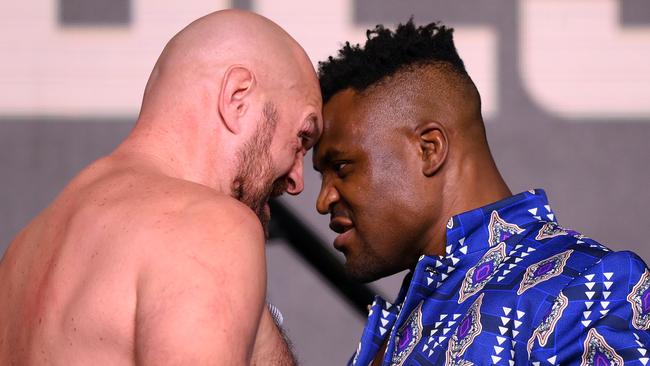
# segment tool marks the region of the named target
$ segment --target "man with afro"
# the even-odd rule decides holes
[[[410,270],[394,303],[377,297],[370,308],[368,320],[351,365],[388,365],[569,364],[598,365],[647,364],[646,347],[650,342],[650,272],[640,258],[631,252],[615,252],[556,221],[543,190],[537,189],[513,195],[499,172],[490,152],[481,113],[480,96],[455,48],[452,29],[437,23],[417,27],[412,20],[392,30],[380,26],[368,31],[365,46],[345,44],[337,56],[320,63],[319,74],[324,105],[324,130],[313,156],[314,167],[322,174],[322,184],[317,203],[318,212],[331,215],[330,228],[339,234],[333,246],[345,255],[347,273],[357,281],[370,282],[406,269]]]

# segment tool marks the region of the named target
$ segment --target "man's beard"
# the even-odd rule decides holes
[[[268,101],[263,108],[263,120],[251,138],[237,154],[238,165],[236,174],[232,186],[232,196],[251,208],[258,217],[263,227],[266,236],[268,237],[268,226],[270,219],[270,214],[265,207],[270,197],[279,196],[286,190],[287,186],[285,176],[274,180],[274,166],[270,154],[270,148],[276,128],[278,116],[275,106]]]

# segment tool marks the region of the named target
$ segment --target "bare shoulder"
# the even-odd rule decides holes
[[[170,363],[201,364],[216,360],[226,361],[226,364],[245,364],[250,359],[258,324],[264,304],[266,285],[266,272],[263,231],[257,218],[250,209],[234,199],[209,192],[193,191],[182,193],[182,204],[169,211],[162,210],[157,216],[159,223],[146,237],[148,250],[138,280],[138,302],[136,320],[136,345],[139,361],[143,363],[162,364]],[[169,359],[168,349],[175,349],[174,359]]]
[[[256,242],[264,242],[264,233],[259,219],[249,207],[231,197],[218,194],[213,194],[209,195],[204,193],[194,201],[189,203],[187,209],[188,218],[191,218],[193,222],[215,231],[215,233],[228,237],[239,237],[244,236]]]
[[[93,242],[110,243],[109,249],[119,253],[127,253],[138,262],[145,264],[163,260],[165,256],[175,256],[182,252],[200,252],[203,257],[209,258],[214,257],[223,258],[234,255],[264,255],[264,233],[259,220],[250,208],[231,197],[199,184],[132,169],[112,169],[96,178],[87,180],[88,184],[76,184],[76,188],[68,190],[64,198],[78,202],[70,206],[78,207],[74,216],[79,228],[83,228],[83,237],[93,236]]]
[[[191,190],[186,189],[176,195],[156,200],[160,203],[154,203],[148,221],[152,227],[148,228],[146,224],[142,228],[151,230],[151,235],[157,239],[153,242],[163,246],[171,245],[174,249],[178,247],[178,240],[186,243],[185,247],[190,246],[209,251],[228,251],[220,255],[229,255],[233,247],[239,248],[238,253],[245,249],[256,251],[263,250],[264,246],[264,234],[260,221],[248,206],[230,197],[207,190],[195,188]]]
[[[145,250],[141,252],[149,269],[157,268],[156,263],[169,261],[178,262],[184,261],[199,262],[202,266],[189,266],[187,273],[199,271],[206,266],[215,266],[223,274],[227,271],[234,275],[243,272],[263,274],[265,270],[264,233],[260,222],[251,209],[235,199],[215,192],[208,188],[190,186],[176,187],[176,193],[167,197],[154,199],[154,205],[147,210],[150,217],[141,219],[146,221],[139,230],[139,237],[147,240],[137,240],[135,244],[142,245]],[[232,266],[233,262],[243,264],[240,266]],[[158,254],[151,257],[150,253]]]

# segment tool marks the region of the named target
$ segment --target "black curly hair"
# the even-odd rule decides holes
[[[468,77],[464,64],[457,52],[453,40],[453,29],[436,22],[423,26],[415,27],[412,16],[406,24],[399,24],[394,32],[379,24],[373,29],[366,32],[367,39],[363,49],[359,44],[351,46],[348,41],[338,52],[337,58],[330,56],[327,60],[319,63],[318,72],[323,100],[324,104],[336,93],[345,89],[351,88],[358,92],[362,92],[371,86],[400,71],[415,66],[442,63],[450,65],[452,70],[461,75]]]

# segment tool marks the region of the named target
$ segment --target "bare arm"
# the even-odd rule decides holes
[[[160,253],[152,253],[139,278],[135,346],[136,361],[138,365],[244,365],[249,364],[264,302],[266,283],[266,273],[264,251],[264,238],[259,222],[249,209],[235,205],[225,209],[221,207],[193,210],[162,226],[162,234],[157,234],[146,240],[158,240],[157,247],[161,248]]]
[[[274,322],[266,306],[263,311],[259,326],[255,343],[251,365],[256,366],[266,365],[281,366],[291,366],[298,365],[291,352],[290,346],[287,340]]]

